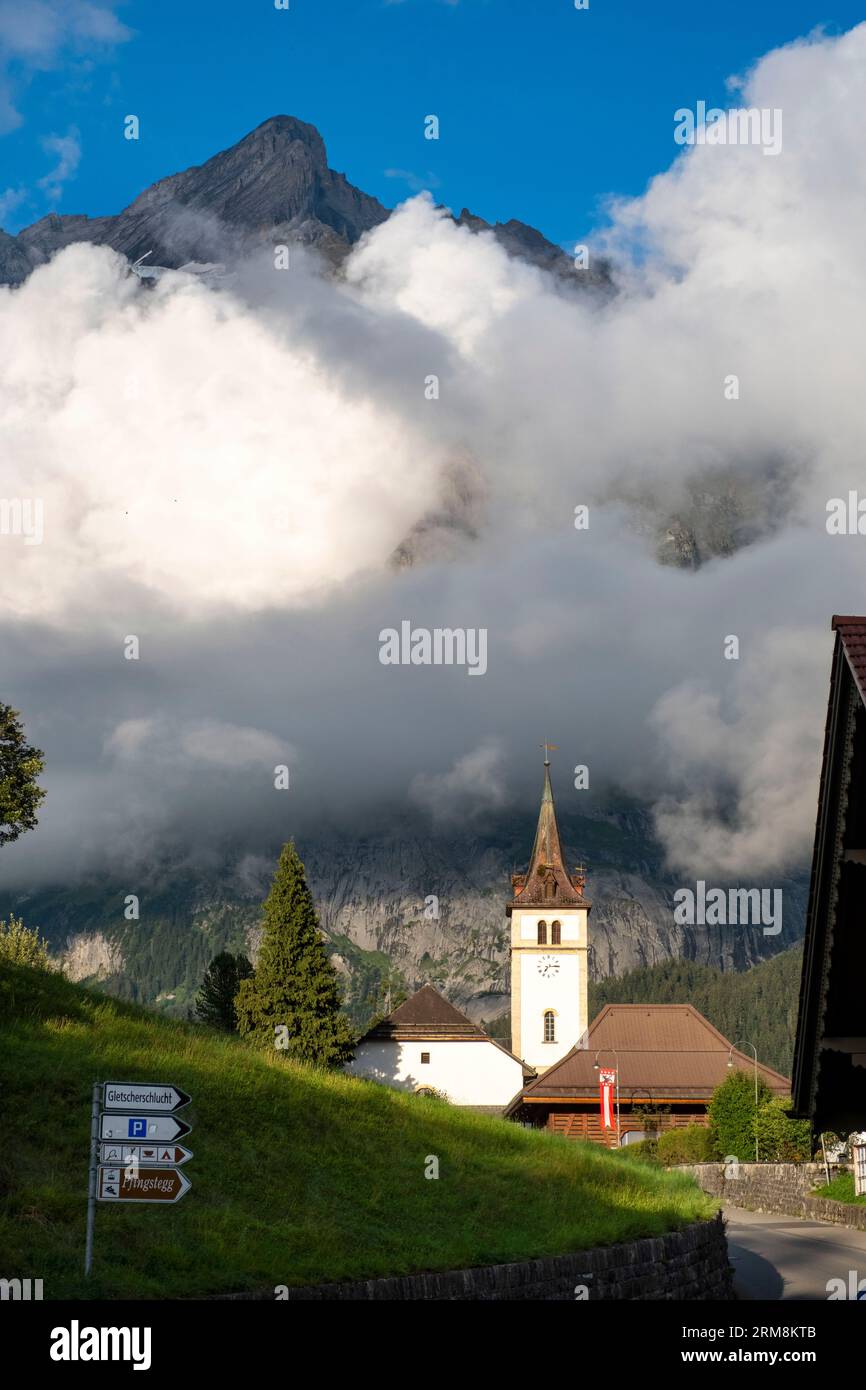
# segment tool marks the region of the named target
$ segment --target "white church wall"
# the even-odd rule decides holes
[[[358,1044],[354,1060],[346,1065],[347,1072],[413,1092],[424,1085],[444,1093],[454,1105],[505,1106],[523,1086],[521,1064],[491,1042],[432,1041],[426,1042],[393,1042],[372,1040]],[[430,1056],[430,1063],[421,1063],[422,1052]]]
[[[522,976],[520,995],[521,1050],[524,1060],[532,1066],[547,1068],[566,1054],[576,1043],[586,1027],[586,1020],[581,1018],[580,970],[584,968],[582,952],[545,952],[540,947],[537,953],[527,953],[521,957]],[[553,1043],[544,1043],[544,1012],[554,1010],[556,1037]],[[555,961],[559,968],[553,976],[539,973],[539,963],[544,965]]]

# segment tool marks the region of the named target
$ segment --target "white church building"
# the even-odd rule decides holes
[[[546,757],[542,803],[528,872],[512,877],[513,896],[506,909],[511,921],[511,1051],[469,1020],[428,984],[371,1029],[357,1044],[355,1058],[346,1068],[350,1073],[404,1090],[437,1092],[456,1105],[502,1111],[530,1081],[565,1056],[588,1030],[588,918],[591,905],[583,896],[584,876],[581,869],[569,874],[564,862]]]
[[[515,1098],[532,1075],[508,1049],[471,1021],[427,984],[374,1027],[357,1044],[354,1060],[345,1067],[348,1072],[407,1091],[439,1093],[455,1105],[502,1111]]]

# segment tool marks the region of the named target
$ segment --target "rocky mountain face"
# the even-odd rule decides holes
[[[389,990],[430,982],[474,1019],[490,1021],[509,1007],[509,926],[505,911],[512,870],[525,865],[534,830],[533,816],[510,819],[471,834],[432,836],[419,824],[365,838],[328,834],[298,839],[333,960],[344,977],[347,1006],[359,1029],[387,1000]],[[198,874],[167,869],[137,888],[141,916],[132,922],[123,918],[130,882],[58,888],[0,902],[0,915],[11,906],[46,934],[74,978],[95,980],[115,992],[183,1014],[192,1003],[206,965],[220,949],[256,952],[261,906],[277,859],[274,853],[224,863],[217,871]],[[784,927],[779,936],[764,936],[760,927],[680,926],[674,922],[673,893],[679,886],[666,874],[645,811],[628,805],[584,817],[559,816],[568,862],[587,865],[591,915],[591,973],[597,980],[680,957],[727,970],[743,969],[793,943],[803,934],[806,881],[783,881]]]
[[[116,216],[89,218],[85,216],[50,214],[13,237],[0,232],[0,283],[17,284],[56,251],[77,240],[110,246],[134,261],[149,252],[148,263],[176,269],[185,264],[230,260],[262,243],[294,243],[313,246],[336,267],[363,234],[388,219],[389,211],[378,200],[351,185],[343,174],[329,169],[324,141],[313,126],[289,116],[275,116],[234,145],[200,165],[158,181]],[[610,283],[606,267],[600,263],[590,271],[576,272],[569,257],[534,229],[516,221],[492,226],[464,210],[458,221],[475,232],[488,231],[512,254],[572,282],[577,289]]]

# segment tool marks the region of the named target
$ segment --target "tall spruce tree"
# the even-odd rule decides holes
[[[242,954],[234,955],[229,952],[222,952],[212,960],[206,972],[195,1003],[195,1015],[202,1021],[225,1031],[234,1032],[238,1027],[235,999],[242,981],[252,976],[253,970],[250,961]]]
[[[305,879],[304,868],[292,842],[283,847],[272,887],[264,905],[263,935],[254,975],[241,983],[236,1001],[239,1032],[264,1045],[278,1048],[291,1058],[322,1066],[335,1067],[352,1058],[354,1042],[347,1018],[340,1012],[341,998],[338,976],[326,953],[311,893]]]

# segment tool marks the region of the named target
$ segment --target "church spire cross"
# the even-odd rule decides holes
[[[544,750],[545,754],[544,763],[545,766],[550,766],[549,751],[557,751],[558,746],[546,741],[541,746]]]

